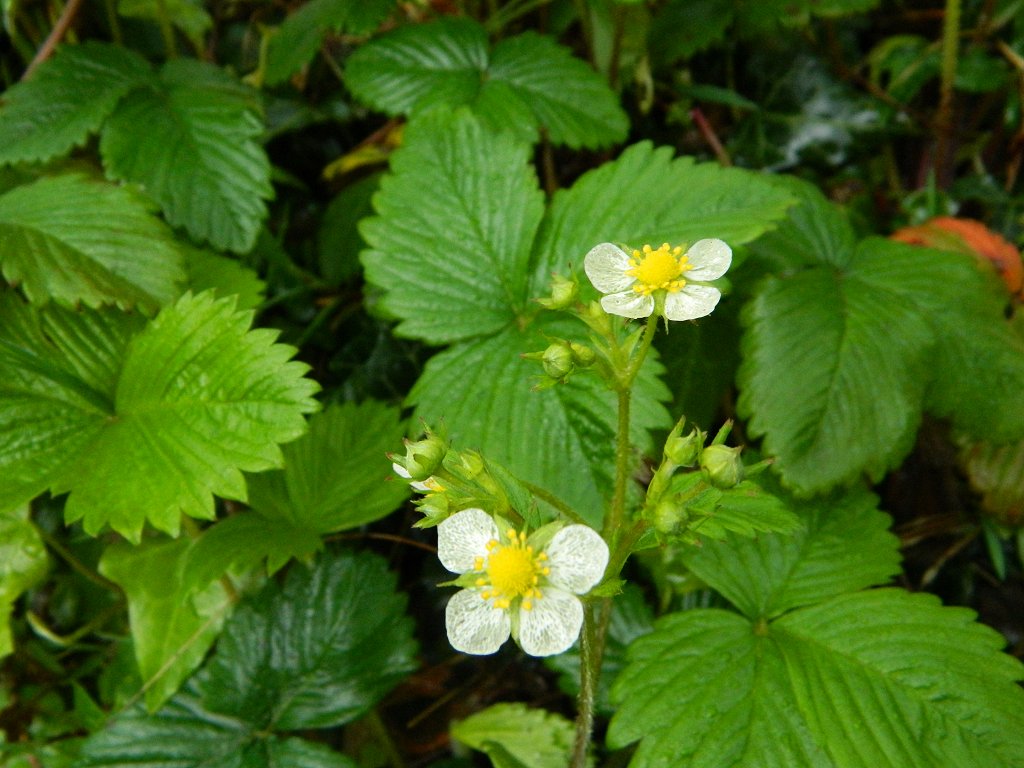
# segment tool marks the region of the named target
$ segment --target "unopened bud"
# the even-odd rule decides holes
[[[664,454],[667,459],[677,466],[682,467],[691,467],[696,464],[704,442],[705,434],[701,430],[695,429],[686,436],[676,435],[670,435],[666,442],[664,449]]]
[[[658,503],[654,510],[653,519],[655,529],[664,534],[668,535],[677,534],[685,524],[688,517],[684,507],[674,499],[666,498]]]
[[[545,373],[554,380],[563,381],[571,374],[575,367],[574,356],[570,345],[564,341],[557,341],[548,346],[542,356],[542,363]]]
[[[551,293],[549,297],[537,299],[537,303],[549,310],[560,310],[569,308],[577,301],[579,289],[577,280],[573,277],[567,278],[554,273],[551,283]]]
[[[594,363],[596,359],[596,354],[594,350],[587,345],[576,342],[571,342],[570,347],[575,365],[582,368],[588,367]]]
[[[414,481],[424,481],[436,472],[440,466],[448,450],[447,442],[439,436],[428,431],[426,437],[418,441],[406,441],[406,454],[404,460],[404,467],[410,479]]]
[[[727,489],[736,486],[744,478],[744,467],[740,456],[741,448],[715,444],[705,447],[700,456],[700,466],[707,474],[709,480],[714,487],[721,489]]]

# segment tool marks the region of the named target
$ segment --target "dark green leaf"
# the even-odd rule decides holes
[[[206,290],[213,290],[218,297],[234,296],[239,310],[255,309],[264,299],[267,284],[251,270],[234,259],[196,248],[186,248],[185,255],[188,288],[194,293],[200,293]]]
[[[242,252],[251,250],[266,212],[265,200],[272,195],[269,160],[258,140],[263,129],[254,93],[219,68],[195,60],[173,59],[163,67],[157,87],[137,90],[124,99],[103,128],[100,147],[106,171],[111,178],[139,183],[159,203],[170,223],[185,228],[194,238],[212,243],[217,248]]]
[[[372,400],[359,405],[348,403],[331,407],[310,419],[308,433],[284,448],[285,470],[251,475],[248,479],[250,506],[265,517],[319,533],[328,533],[357,527],[384,517],[409,496],[407,483],[393,481],[393,473],[385,452],[397,449],[404,434],[404,427],[397,409]]]
[[[863,491],[856,491],[843,496],[834,496],[809,502],[790,502],[803,524],[802,530],[775,535],[760,535],[754,540],[732,536],[723,541],[703,541],[701,548],[688,548],[684,555],[685,564],[699,577],[727,598],[752,620],[777,616],[787,611],[847,592],[885,583],[900,572],[899,540],[888,531],[890,518],[877,509],[877,498]]]
[[[59,46],[53,57],[42,63],[30,79],[17,84],[4,93],[4,105],[0,112],[0,164],[47,160],[64,154],[85,141],[89,135],[97,131],[125,94],[155,80],[147,61],[128,48],[95,42]]]
[[[112,302],[126,309],[136,306],[150,314],[177,298],[185,277],[182,254],[170,231],[149,211],[147,202],[127,188],[90,180],[78,174],[43,178],[0,195],[0,264],[5,278],[13,284],[20,285],[31,302],[42,305],[51,300],[69,307],[80,303],[93,307]]]
[[[405,146],[392,157],[392,173],[384,178],[374,201],[379,216],[365,221],[361,229],[371,248],[362,254],[368,280],[387,290],[381,308],[401,319],[396,332],[437,344],[498,332],[525,311],[527,296],[525,290],[530,245],[543,211],[543,198],[529,162],[530,148],[506,135],[488,132],[470,114],[438,112],[416,122],[407,130]]]
[[[411,620],[405,616],[405,596],[395,593],[395,579],[381,558],[368,554],[325,555],[313,569],[298,566],[291,570],[283,587],[271,582],[253,599],[239,606],[225,628],[209,667],[209,678],[204,684],[204,702],[211,710],[243,719],[261,729],[285,730],[332,727],[351,721],[369,709],[416,665]]]
[[[8,620],[14,602],[22,593],[42,580],[48,570],[49,562],[45,546],[38,531],[29,519],[27,507],[0,512],[0,660],[14,650]]]

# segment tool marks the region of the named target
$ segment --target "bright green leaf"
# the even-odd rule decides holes
[[[288,16],[268,42],[264,80],[269,85],[280,83],[309,63],[315,55],[328,31],[339,32],[346,31],[359,35],[368,34],[383,22],[395,5],[394,0],[310,0],[295,12]]]
[[[525,311],[529,248],[542,214],[543,199],[530,161],[530,148],[506,135],[488,132],[470,114],[437,112],[409,126],[404,147],[392,157],[392,173],[384,177],[374,201],[378,216],[363,223],[361,230],[371,248],[362,254],[368,280],[386,290],[381,309],[401,319],[396,332],[438,344],[498,332]]]
[[[202,661],[218,633],[231,604],[227,594],[219,582],[211,582],[198,592],[190,593],[185,587],[182,569],[191,541],[183,539],[147,541],[144,545],[113,544],[105,551],[99,565],[99,571],[120,586],[126,594],[135,655],[145,687],[146,705],[151,712],[160,708]]]
[[[266,283],[251,270],[234,259],[196,248],[185,248],[185,263],[188,287],[194,293],[200,293],[206,290],[213,290],[218,297],[235,296],[238,309],[254,309],[261,304],[265,297]]]
[[[29,519],[28,510],[27,506],[18,509],[0,512],[0,660],[14,650],[8,620],[14,602],[21,594],[41,581],[48,570],[49,562],[45,546],[38,531]]]
[[[142,57],[125,47],[88,41],[82,45],[61,45],[52,57],[41,64],[30,79],[17,83],[3,94],[4,105],[0,110],[0,164],[48,160],[68,152],[97,130],[129,91],[152,82],[154,77],[149,65]]]
[[[251,249],[267,212],[265,200],[272,195],[269,160],[258,140],[263,129],[254,93],[225,72],[209,64],[189,59],[174,59],[163,66],[158,86],[133,92],[121,102],[102,130],[100,148],[107,174],[112,178],[139,183],[160,205],[171,224],[185,228],[194,238],[212,243],[217,248],[241,252]]]
[[[877,509],[877,498],[863,491],[855,491],[842,496],[833,496],[806,502],[790,502],[803,524],[802,530],[776,535],[760,535],[754,540],[731,536],[724,541],[703,541],[701,548],[688,548],[684,555],[685,564],[699,577],[727,598],[752,620],[762,617],[774,617],[792,609],[865,587],[884,584],[900,572],[899,540],[888,531],[891,519]]]
[[[489,756],[494,768],[564,768],[568,763],[574,740],[574,726],[562,716],[518,703],[495,704],[451,725],[451,734],[454,739]]]
[[[399,445],[404,432],[398,409],[373,401],[367,401],[359,405],[348,403],[331,407],[310,419],[308,433],[284,448],[285,469],[252,475],[247,479],[250,506],[265,517],[320,533],[328,533],[353,528],[378,520],[395,510],[408,496],[408,485],[402,482],[390,482],[394,476],[385,453]]]
[[[551,142],[572,147],[601,147],[624,139],[629,124],[613,92],[591,68],[551,39],[529,32],[500,41],[490,52],[485,28],[468,18],[443,18],[431,23],[402,26],[360,47],[346,62],[346,82],[357,98],[388,114],[412,114],[442,105],[450,107],[467,106],[496,129],[509,122],[518,136],[536,135],[537,127],[545,128]]]
[[[688,510],[691,514],[688,531],[702,540],[709,539],[721,540],[731,533],[753,538],[757,533],[772,532],[792,533],[800,527],[799,520],[778,497],[766,492],[756,483],[745,481],[732,488],[725,490],[710,489],[713,503],[706,511],[701,508]],[[685,474],[674,477],[671,492],[680,492],[695,479],[702,478],[699,474]]]
[[[709,609],[673,614],[659,621],[654,632],[636,641],[630,651],[630,663],[612,691],[622,704],[611,723],[608,740],[614,748],[641,741],[631,763],[635,768],[654,766],[821,766],[825,768],[875,768],[880,765],[931,768],[935,765],[1012,767],[1024,748],[1024,692],[1012,682],[1024,676],[1020,662],[998,651],[1005,641],[997,632],[974,622],[970,610],[942,608],[934,597],[887,589],[845,595],[786,614],[770,624],[752,624],[736,614]]]
[[[241,471],[258,471],[279,466],[282,458],[277,444],[296,438],[306,429],[303,414],[315,410],[315,383],[302,377],[307,366],[289,360],[295,349],[274,343],[276,331],[248,330],[252,313],[235,311],[232,299],[215,300],[209,293],[185,296],[144,327],[139,318],[114,312],[35,311],[7,293],[0,304],[0,432],[0,497],[24,502],[48,487],[55,493],[71,492],[64,511],[69,523],[83,518],[86,531],[94,535],[106,524],[136,542],[147,519],[161,529],[176,535],[182,512],[201,518],[213,517],[213,493],[244,500],[245,484]]]
[[[737,378],[741,389],[740,412],[748,417],[751,436],[764,435],[764,452],[777,458],[776,466],[786,483],[808,493],[852,482],[864,472],[875,481],[900,461],[911,448],[920,417],[927,380],[929,355],[935,338],[925,320],[894,293],[884,287],[908,278],[906,265],[896,262],[876,262],[866,250],[858,252],[864,268],[855,264],[845,276],[829,268],[811,269],[783,279],[771,278],[763,284],[744,312],[743,361]],[[869,272],[871,282],[860,276]]]
[[[214,711],[250,722],[261,729],[285,730],[332,727],[351,721],[368,710],[416,665],[411,620],[405,616],[405,596],[395,592],[395,579],[380,556],[347,553],[325,556],[312,568],[294,567],[282,587],[272,581],[256,597],[240,605],[227,624],[208,668],[210,677],[204,685],[204,703]]]
[[[180,284],[185,277],[181,252],[169,230],[148,209],[148,204],[129,189],[88,179],[80,174],[47,177],[0,195],[0,266],[7,281],[20,285],[31,302],[42,305],[51,300],[70,306],[81,303],[92,307],[112,302],[126,309],[135,306],[150,314],[180,295]]]
[[[690,243],[702,238],[719,238],[736,247],[759,236],[781,219],[793,198],[784,189],[749,171],[722,168],[714,163],[695,164],[691,158],[673,158],[671,150],[642,143],[631,146],[617,159],[585,174],[569,189],[556,192],[536,242],[531,296],[545,296],[552,271],[566,274],[570,265],[580,272],[584,255],[599,242],[620,242],[636,246],[646,243]]]

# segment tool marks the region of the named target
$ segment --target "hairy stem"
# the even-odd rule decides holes
[[[940,97],[936,120],[937,141],[934,166],[942,187],[942,182],[947,176],[946,169],[951,149],[954,124],[953,108],[954,96],[954,83],[957,69],[961,8],[960,0],[946,0],[945,10],[943,18],[941,66]]]

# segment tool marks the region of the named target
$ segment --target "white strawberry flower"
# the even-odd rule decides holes
[[[438,556],[443,566],[453,573],[472,575],[461,582],[470,584],[451,598],[446,609],[446,625],[449,641],[455,650],[478,655],[495,653],[511,634],[526,653],[536,656],[548,656],[565,652],[578,637],[583,621],[583,607],[578,595],[586,594],[601,580],[609,558],[608,546],[597,532],[585,525],[569,525],[558,530],[546,544],[513,529],[501,532],[493,518],[481,509],[471,508],[456,513],[438,525]]]
[[[717,239],[701,239],[687,249],[680,246],[671,247],[666,242],[656,249],[646,245],[629,253],[613,243],[601,243],[588,252],[584,260],[585,271],[592,284],[603,294],[601,305],[606,312],[629,318],[648,317],[655,310],[655,292],[664,291],[664,316],[669,320],[679,321],[699,318],[711,313],[721,297],[720,290],[707,283],[724,275],[731,265],[732,250],[724,241]]]

